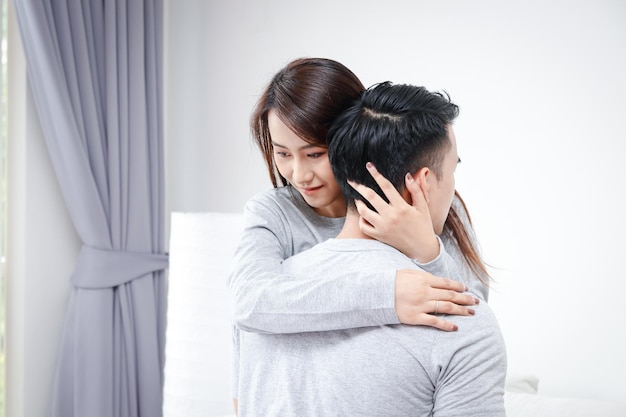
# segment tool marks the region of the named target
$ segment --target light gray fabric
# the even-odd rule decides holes
[[[423,326],[390,325],[333,331],[287,334],[262,334],[236,330],[234,347],[239,356],[239,366],[235,368],[235,378],[238,382],[234,394],[238,401],[239,416],[359,416],[504,416],[504,386],[506,374],[506,349],[497,321],[486,302],[475,306],[475,317],[450,316],[445,318],[459,324],[458,332],[447,332]],[[322,275],[330,275],[361,270],[382,271],[389,268],[416,268],[410,260],[394,249],[377,241],[358,239],[331,239],[284,261],[285,273],[296,275],[313,270]]]
[[[106,417],[161,416],[165,311],[165,274],[168,259],[164,251],[164,236],[162,108],[162,0],[109,0],[97,2],[14,0],[26,57],[29,79],[49,152],[70,216],[83,244],[71,281],[73,285],[65,320],[50,412],[53,417]]]
[[[397,267],[374,273],[364,270],[332,277],[321,275],[313,268],[295,281],[281,270],[281,263],[285,259],[337,235],[341,229],[344,218],[333,219],[317,215],[303,199],[301,195],[290,187],[282,187],[257,194],[247,202],[244,211],[244,230],[234,258],[234,266],[229,278],[229,285],[232,298],[234,324],[244,330],[263,333],[287,333],[344,329],[365,326],[399,323],[394,307],[395,276]],[[470,272],[458,248],[444,237],[440,255],[422,268],[436,275],[454,279],[465,283],[480,299],[487,300],[488,288],[481,284]],[[465,212],[456,200],[458,213],[465,214],[466,227],[471,228]]]
[[[288,333],[304,331],[321,331],[364,326],[374,324],[399,323],[394,307],[395,268],[373,274],[361,271],[336,277],[323,276],[312,270],[296,281],[282,271],[281,262],[291,256],[337,235],[343,226],[344,218],[328,218],[317,215],[298,193],[290,187],[281,187],[258,194],[247,202],[244,212],[244,229],[234,257],[234,268],[230,275],[230,290],[233,297],[233,318],[236,325],[245,330],[273,333]],[[366,294],[376,294],[369,298]]]

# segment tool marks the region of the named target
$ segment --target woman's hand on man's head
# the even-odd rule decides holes
[[[362,232],[399,250],[407,256],[423,264],[431,261],[439,255],[439,241],[435,235],[427,202],[420,184],[407,174],[406,182],[407,198],[410,194],[410,202],[409,204],[390,182],[369,162],[366,167],[389,201],[388,203],[372,189],[364,185],[350,182],[350,185],[374,207],[376,211],[372,210],[362,201],[356,201],[356,205],[360,218],[360,228]]]

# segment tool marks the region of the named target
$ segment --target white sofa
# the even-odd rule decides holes
[[[169,283],[164,396],[164,417],[219,417],[234,416],[230,390],[230,314],[226,284],[231,257],[241,229],[241,215],[229,213],[173,213],[171,221]],[[539,379],[532,375],[510,375],[507,380],[505,402],[508,417],[626,417],[626,403],[620,403],[588,399],[547,396],[539,394]]]

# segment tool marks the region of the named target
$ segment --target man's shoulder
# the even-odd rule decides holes
[[[305,264],[318,264],[320,268],[336,264],[341,265],[341,271],[345,272],[356,270],[361,271],[365,270],[372,271],[378,270],[385,271],[391,269],[419,269],[410,259],[396,249],[376,240],[364,239],[342,239],[332,238],[318,244],[313,247],[286,260],[284,264],[298,266]]]
[[[500,327],[496,316],[490,305],[483,301],[472,307],[476,314],[469,316],[447,315],[445,319],[458,325],[458,331],[454,332],[448,332],[438,331],[437,338],[442,341],[450,338],[451,347],[457,344],[466,344],[493,348],[498,347],[504,349],[504,342]]]

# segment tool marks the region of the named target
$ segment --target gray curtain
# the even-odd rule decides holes
[[[49,152],[71,219],[83,243],[71,281],[73,287],[66,314],[49,416],[59,417],[119,417],[134,416],[157,417],[162,415],[162,394],[166,287],[164,271],[168,257],[164,254],[163,153],[162,126],[162,0],[14,0],[27,62],[29,80]]]

